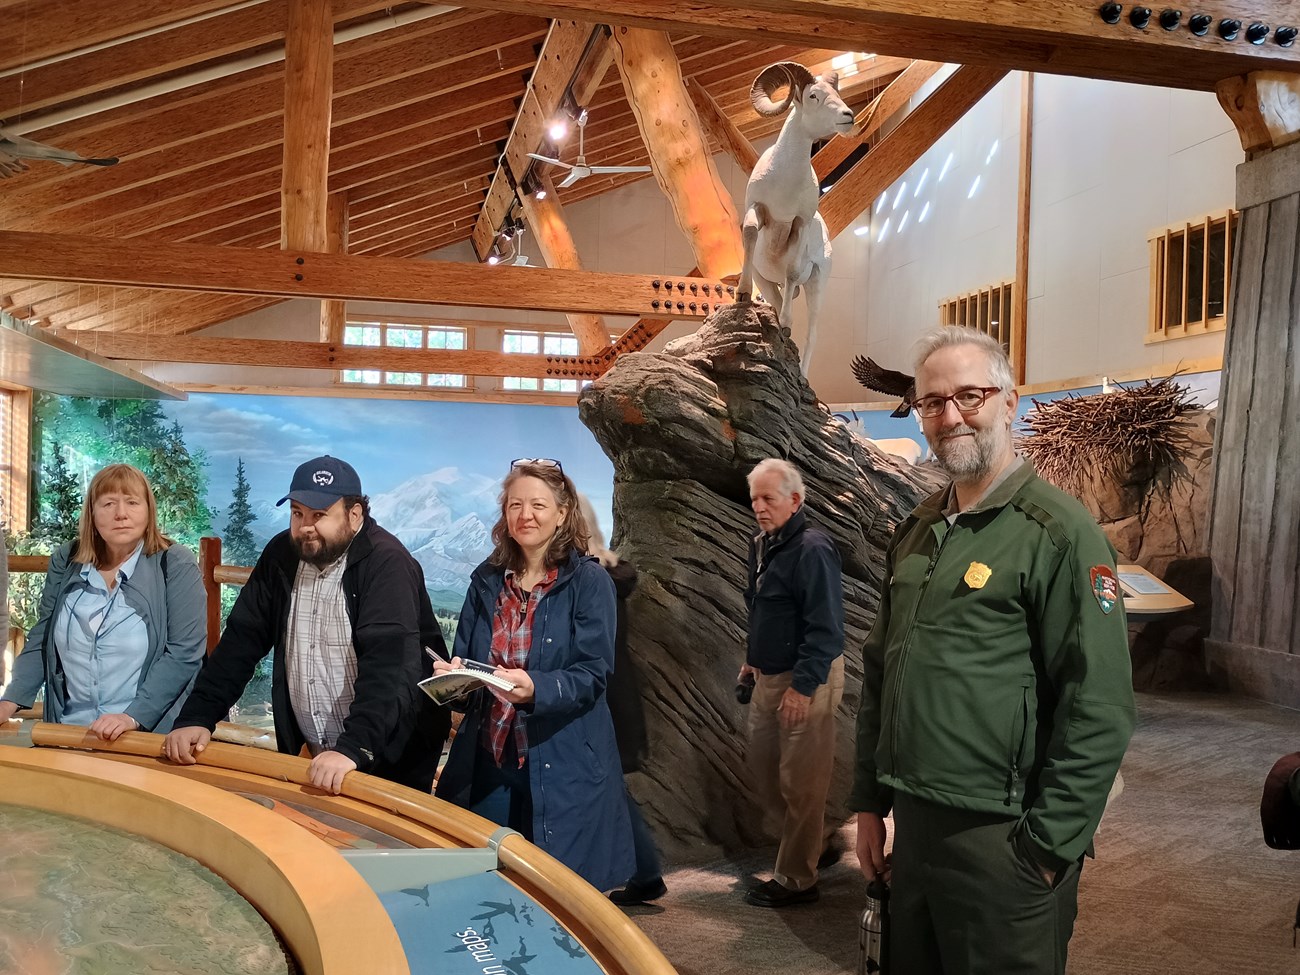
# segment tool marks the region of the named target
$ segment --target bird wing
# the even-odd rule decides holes
[[[914,377],[901,372],[883,368],[870,357],[855,356],[851,363],[851,369],[858,382],[866,388],[874,391],[891,395],[909,397],[914,394]]]

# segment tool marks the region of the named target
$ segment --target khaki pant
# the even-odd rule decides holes
[[[781,823],[781,836],[773,878],[788,889],[805,890],[817,882],[817,862],[824,848],[824,811],[834,762],[835,716],[843,694],[844,664],[842,655],[833,662],[826,683],[818,688],[811,699],[807,719],[795,729],[781,729],[778,706],[793,677],[791,671],[774,675],[758,675],[751,702],[748,757],[755,784],[768,814]]]

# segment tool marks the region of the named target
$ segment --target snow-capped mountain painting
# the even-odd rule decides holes
[[[183,423],[187,445],[206,452],[209,478],[207,503],[219,513],[213,524],[218,534],[224,529],[239,460],[243,459],[250,488],[249,502],[257,518],[249,527],[261,545],[288,526],[288,505],[278,507],[298,463],[327,453],[347,461],[358,470],[374,520],[400,538],[420,564],[435,608],[442,613],[458,613],[472,569],[491,551],[491,530],[499,515],[499,487],[513,460],[520,457],[554,457],[594,505],[607,539],[611,533],[612,466],[588,431],[580,424],[574,407],[206,394],[192,394],[188,401],[165,403],[164,412]]]

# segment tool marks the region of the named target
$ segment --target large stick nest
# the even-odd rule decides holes
[[[1024,435],[1017,437],[1017,448],[1032,461],[1039,474],[1068,493],[1080,497],[1098,475],[1111,475],[1126,483],[1137,472],[1167,486],[1185,470],[1184,458],[1191,445],[1186,417],[1202,407],[1194,401],[1186,388],[1169,377],[1106,393],[1067,397],[1052,401],[1035,401],[1023,420]]]

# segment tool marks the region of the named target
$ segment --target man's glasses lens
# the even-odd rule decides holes
[[[999,387],[984,387],[962,390],[948,397],[932,396],[919,398],[915,405],[921,416],[927,418],[938,417],[944,412],[947,402],[952,401],[960,413],[973,413],[980,409],[991,395],[999,391]]]
[[[523,466],[537,466],[554,468],[563,473],[563,469],[561,463],[557,460],[549,458],[517,458],[511,462],[511,469]]]

